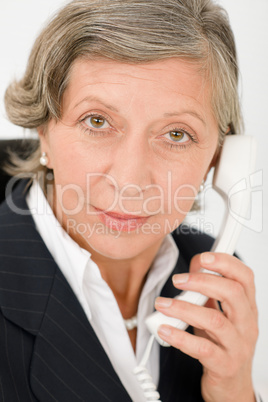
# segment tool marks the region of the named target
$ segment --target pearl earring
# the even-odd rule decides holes
[[[42,166],[46,166],[48,163],[48,158],[46,152],[43,152],[40,158],[40,163]]]
[[[199,189],[199,194],[203,192],[205,187],[205,180],[203,179]]]

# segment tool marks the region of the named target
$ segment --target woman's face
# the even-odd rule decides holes
[[[211,166],[218,145],[218,131],[211,107],[211,96],[209,84],[198,70],[198,66],[175,58],[145,64],[133,65],[111,61],[76,61],[72,68],[68,86],[63,96],[61,121],[51,120],[44,135],[39,129],[43,151],[48,152],[49,166],[53,170],[55,180],[53,206],[57,218],[73,238],[83,247],[110,258],[122,259],[134,257],[160,243],[165,235],[177,227],[191,208],[200,185]]]

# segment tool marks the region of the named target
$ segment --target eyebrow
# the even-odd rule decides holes
[[[192,115],[194,117],[198,119],[206,126],[206,122],[205,121],[200,114],[194,111],[188,110],[187,111],[179,112],[165,113],[164,116],[165,117],[182,116],[180,115],[187,114]]]
[[[90,102],[95,101],[101,104],[106,107],[106,108],[118,113],[119,113],[118,108],[117,110],[114,106],[107,104],[101,100],[101,99],[94,96],[87,96],[87,97],[80,101],[75,105],[75,109],[76,108],[81,104],[85,102]]]
[[[94,96],[87,96],[76,104],[75,107],[76,108],[81,104],[85,102],[89,102],[88,103],[93,101],[97,102],[101,104],[108,109],[109,109],[117,113],[119,113],[119,110],[113,106],[104,102],[99,98]],[[194,111],[188,110],[189,111],[179,112],[164,113],[164,117],[169,117],[180,116],[183,114],[188,114],[198,119],[206,126],[205,120],[204,120],[200,114]]]

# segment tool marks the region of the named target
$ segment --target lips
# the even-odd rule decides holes
[[[94,207],[100,219],[106,226],[114,231],[129,232],[134,231],[143,225],[148,220],[149,216],[138,216],[130,214],[122,214],[115,212],[107,212],[100,209]]]
[[[128,220],[133,219],[146,219],[149,217],[147,216],[138,216],[130,214],[122,214],[115,212],[106,211],[99,209],[95,207],[93,208],[95,208],[97,212],[101,213],[105,213],[107,215],[116,219]]]

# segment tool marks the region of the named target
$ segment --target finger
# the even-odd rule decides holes
[[[240,260],[234,256],[223,253],[204,253],[200,255],[200,262],[202,267],[206,268],[219,273],[223,276],[230,279],[242,284],[249,301],[252,309],[256,309],[255,292],[256,294],[255,287],[254,274],[252,270],[248,267]]]
[[[200,263],[200,258],[201,254],[196,254],[192,259],[190,265],[190,272],[192,273],[199,272],[201,268]],[[205,305],[206,306],[212,308],[214,308],[220,310],[220,308],[219,303],[215,300],[213,299],[209,299]]]
[[[201,338],[170,326],[164,325],[159,326],[158,335],[162,339],[172,346],[180,350],[184,353],[194,358],[199,360],[202,365],[208,369],[213,371],[218,370],[220,375],[220,371],[224,372],[226,365],[226,356],[228,356],[226,352],[218,346],[209,340],[205,338]]]
[[[251,319],[253,314],[250,307],[249,302],[242,285],[235,281],[210,274],[204,273],[196,273],[194,274],[181,274],[173,276],[173,282],[176,287],[185,290],[189,290],[200,293],[210,298],[220,301],[223,311],[231,322],[240,328],[241,331],[245,330],[245,322],[247,322]]]
[[[220,307],[220,302],[216,301],[218,300],[212,299],[208,299],[208,300],[204,306],[210,308],[216,309],[222,312],[221,305]]]
[[[223,347],[227,350],[239,347],[237,330],[235,328],[222,312],[214,309],[199,306],[179,300],[163,298],[160,297],[156,299],[155,306],[157,310],[166,315],[177,318],[194,327],[205,331],[212,340]]]
[[[192,273],[194,273],[200,271],[201,266],[200,263],[201,254],[197,254],[191,259],[189,271]]]
[[[252,310],[257,314],[257,308],[256,304],[255,291],[254,275],[253,271],[237,258],[233,256],[223,253],[214,253],[208,252],[197,255],[193,262],[195,271],[199,262],[199,268],[205,268],[212,271],[217,272],[223,276],[227,278],[231,279],[241,284],[244,289],[250,304]]]

